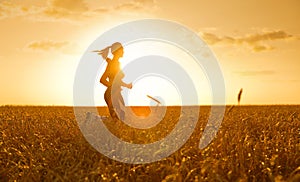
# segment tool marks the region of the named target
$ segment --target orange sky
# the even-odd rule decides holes
[[[299,22],[300,16],[300,1],[296,0],[276,1],[272,0],[258,1],[248,1],[232,0],[224,1],[206,0],[202,1],[194,0],[179,1],[167,0],[104,0],[100,1],[80,0],[0,0],[0,81],[1,85],[0,94],[0,105],[10,104],[43,105],[73,105],[73,87],[74,75],[80,58],[90,44],[105,31],[119,24],[133,20],[144,18],[160,18],[178,22],[188,27],[199,34],[209,45],[218,59],[223,72],[226,86],[226,98],[228,104],[235,104],[237,94],[240,88],[244,88],[242,99],[242,104],[300,104],[300,26]],[[104,88],[99,84],[99,99],[101,99]],[[98,103],[103,106],[103,100]]]

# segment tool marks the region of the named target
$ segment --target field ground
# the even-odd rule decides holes
[[[168,157],[160,161],[147,164],[127,164],[115,161],[103,155],[96,150],[86,141],[79,128],[74,115],[73,107],[0,106],[0,181],[86,181],[168,181],[300,181],[300,106],[287,106],[245,106],[227,107],[224,119],[216,137],[210,145],[201,151],[198,147],[199,141],[209,115],[210,107],[201,107],[199,121],[191,137],[180,149]],[[133,129],[122,123],[109,120],[105,122],[108,129],[118,137],[132,143],[149,143],[163,138],[173,129],[180,115],[180,107],[168,107],[163,121],[151,129]],[[147,108],[135,108],[135,113],[148,113]],[[101,115],[107,115],[107,108],[98,108]]]

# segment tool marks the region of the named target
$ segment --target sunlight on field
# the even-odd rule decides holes
[[[138,116],[145,117],[145,118],[149,116],[151,112],[151,109],[148,107],[130,107],[130,108],[135,115]]]
[[[227,108],[222,125],[216,137],[208,147],[202,150],[198,148],[199,141],[209,115],[210,107],[201,107],[199,120],[196,129],[185,145],[168,157],[160,161],[154,163],[134,165],[117,162],[104,156],[91,147],[81,133],[75,119],[72,107],[22,107],[2,106],[0,112],[0,181],[14,180],[21,181],[81,181],[85,180],[92,181],[110,180],[117,181],[160,181],[164,180],[179,181],[258,181],[296,181],[300,179],[299,152],[300,106],[248,106]],[[129,127],[123,123],[110,120],[104,122],[106,126],[114,135],[123,140],[132,143],[150,143],[165,137],[174,127],[180,116],[178,107],[168,107],[164,119],[153,128],[140,130]],[[147,108],[132,108],[138,115],[147,114]],[[98,109],[100,115],[107,115],[107,108],[102,107]]]

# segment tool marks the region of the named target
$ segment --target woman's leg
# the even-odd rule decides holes
[[[107,88],[106,92],[105,90],[104,98],[109,110],[110,116],[114,119],[118,118],[117,117],[117,113],[116,115],[112,102],[111,93],[111,88]]]
[[[114,95],[116,102],[115,106],[116,110],[119,115],[120,119],[123,120],[125,119],[125,110],[124,112],[125,107],[125,103],[123,98],[121,94],[121,91],[118,92]]]

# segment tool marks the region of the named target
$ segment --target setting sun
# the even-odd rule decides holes
[[[130,2],[128,6],[120,2],[103,2],[81,1],[70,3],[59,3],[53,0],[42,2],[34,0],[22,1],[13,0],[0,2],[1,45],[0,64],[0,79],[4,86],[0,91],[0,104],[53,105],[73,105],[73,100],[72,96],[75,73],[81,58],[86,51],[93,51],[88,49],[89,45],[104,33],[112,28],[124,23],[143,18],[160,18],[178,22],[192,30],[207,43],[217,59],[223,74],[226,87],[226,103],[235,105],[238,91],[244,87],[243,98],[240,104],[299,104],[299,60],[299,24],[294,21],[298,14],[298,2],[294,1],[285,4],[275,3],[269,11],[265,10],[271,7],[265,2],[260,4],[259,8],[252,3],[238,2],[234,11],[226,2],[219,2],[218,6],[211,2],[200,3],[192,0],[187,3],[174,2],[170,3],[168,1],[160,2]],[[151,55],[157,55],[166,57],[180,65],[190,76],[196,88],[199,99],[195,100],[190,104],[208,105],[212,103],[211,87],[205,71],[193,59],[189,54],[177,46],[157,40],[124,42],[124,57],[120,59],[123,69],[129,63],[137,59]],[[179,96],[173,84],[167,80],[157,82],[141,79],[137,81],[124,79],[137,84],[130,93],[137,96],[130,95],[130,103],[140,105],[149,105],[148,100],[143,96],[146,92],[143,87],[161,90],[153,95],[162,96],[168,93]],[[96,105],[105,105],[103,95],[105,88],[99,83],[99,79],[104,70],[104,60],[97,54],[90,52],[92,58],[85,61],[96,62],[99,67],[98,76],[95,80],[95,91],[94,97]],[[179,105],[178,98],[166,99],[166,104]],[[167,84],[163,91],[158,86]],[[248,12],[240,11],[246,6]],[[11,30],[21,29],[21,33]],[[105,47],[97,47],[98,50]]]
[[[189,103],[191,105],[207,105],[211,104],[211,89],[205,73],[201,67],[187,52],[173,45],[156,41],[143,41],[130,44],[124,46],[124,56],[120,60],[121,63],[126,75],[131,73],[126,71],[128,65],[130,68],[130,63],[134,61],[138,61],[137,59],[148,61],[154,64],[157,57],[151,57],[152,55],[167,57],[172,61],[179,65],[183,69],[193,82],[193,85],[197,91],[199,99]],[[181,94],[173,81],[161,74],[154,73],[150,74],[144,75],[140,77],[135,77],[134,80],[130,80],[126,77],[123,79],[133,82],[133,89],[129,91],[128,104],[131,105],[149,105],[149,98],[146,97],[147,94],[153,95],[159,97],[164,100],[164,104],[169,105],[181,105]],[[95,82],[95,101],[96,105],[102,105],[103,101],[102,96],[104,91],[101,85]],[[105,67],[102,67],[99,72],[99,79],[101,74],[103,74]],[[154,67],[160,65],[153,65]],[[101,61],[100,55],[99,60]]]

